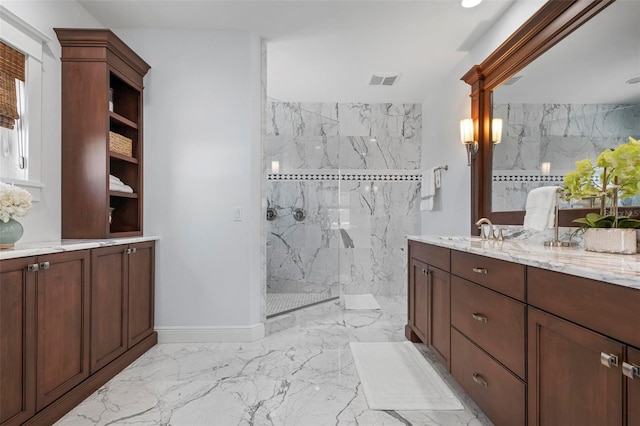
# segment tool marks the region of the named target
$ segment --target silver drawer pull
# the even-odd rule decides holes
[[[35,263],[34,264],[30,264],[27,266],[27,270],[30,272],[35,272],[39,270],[39,264]]]
[[[640,366],[623,362],[622,365],[622,371],[623,375],[631,379],[640,378]]]
[[[478,384],[484,387],[488,387],[488,383],[479,373],[475,372],[472,375],[473,380]]]
[[[600,360],[601,364],[609,368],[613,366],[618,366],[618,358],[616,355],[610,354],[606,354],[602,352],[601,351]]]
[[[488,319],[487,317],[479,313],[474,312],[472,315],[473,319],[480,322],[487,323]]]
[[[46,270],[50,268],[50,262],[46,261],[48,262],[41,262],[39,266],[41,270]]]
[[[473,272],[480,274],[487,274],[488,272],[489,271],[485,268],[474,267],[472,268]]]

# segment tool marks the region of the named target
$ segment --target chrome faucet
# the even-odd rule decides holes
[[[482,217],[484,218],[479,219],[475,224],[481,232],[481,235],[482,239],[496,239],[494,232],[493,225],[491,221],[487,218]],[[483,224],[488,224],[489,226],[489,230],[488,235],[486,234],[484,229]]]

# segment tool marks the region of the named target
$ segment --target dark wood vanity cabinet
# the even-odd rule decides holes
[[[640,426],[640,291],[622,286],[417,242],[409,240],[409,319],[406,329],[407,338],[422,342],[431,348],[461,386],[496,425],[617,425]],[[449,343],[448,357],[443,358],[438,341]],[[441,297],[434,297],[434,288],[446,289]],[[450,331],[448,337],[441,336],[445,328]],[[434,263],[444,268],[434,268]]]
[[[636,382],[640,377],[626,379],[623,373],[623,364],[631,364],[640,342],[640,291],[625,287],[537,268],[528,267],[529,332],[529,425],[564,424],[571,419],[571,424],[592,425],[637,425],[637,407],[640,403]],[[637,399],[633,403],[634,391]]]
[[[451,374],[496,425],[509,425],[524,424],[526,420],[526,379],[525,366],[526,306],[523,302],[525,298],[525,266],[514,263],[452,250],[451,255],[451,332],[452,336],[451,355]]]
[[[529,314],[529,425],[567,425],[572,424],[588,426],[615,425],[623,425],[623,378],[619,366],[613,365],[605,366],[600,362],[601,356],[617,356],[620,364],[625,349],[623,344],[547,313],[530,307]]]
[[[85,250],[1,261],[0,266],[0,327],[2,328],[0,357],[0,420],[3,425],[21,424],[87,378],[89,374],[88,356],[89,352],[89,252]]]
[[[153,333],[154,317],[153,301],[154,297],[154,242],[144,242],[135,244],[112,246],[92,250],[91,259],[92,268],[91,291],[92,306],[91,321],[91,372],[93,373],[112,361],[139,342]]]
[[[154,241],[127,245],[120,245],[98,249],[73,251],[0,261],[0,425],[51,424],[88,396],[157,342],[157,336],[153,329],[153,295]],[[124,250],[137,248],[135,253],[125,257]]]
[[[36,257],[5,260],[0,263],[0,425],[16,425],[20,424],[32,416],[36,412],[35,383],[36,376],[35,339],[36,274],[28,271],[28,266],[36,263]]]
[[[127,273],[128,293],[128,326],[127,335],[128,349],[133,347],[154,333],[154,302],[155,298],[154,285],[155,279],[154,275],[155,267],[155,242],[152,241],[128,245],[131,252],[128,256],[128,269]]]
[[[89,263],[90,255],[88,250],[39,256],[37,260],[41,268],[37,273],[36,320],[36,358],[37,362],[36,375],[36,410],[42,409],[70,390],[89,376],[89,319],[90,309],[89,288],[90,267]]]
[[[449,368],[450,340],[450,295],[449,250],[410,242],[409,249],[409,320],[405,333],[408,339],[415,342],[422,341],[429,347],[441,362]]]

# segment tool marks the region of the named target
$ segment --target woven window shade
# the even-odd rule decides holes
[[[4,127],[10,129],[14,128],[15,122],[19,117],[17,105],[16,86],[16,79],[25,82],[25,55],[0,41],[0,127]]]

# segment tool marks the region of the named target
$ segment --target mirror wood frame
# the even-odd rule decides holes
[[[507,225],[523,225],[525,211],[515,211],[495,212],[491,211],[492,194],[492,146],[491,139],[492,91],[552,47],[615,1],[616,0],[549,0],[530,18],[479,65],[472,67],[461,79],[471,86],[471,116],[475,122],[476,139],[479,144],[479,149],[472,161],[471,170],[471,234],[479,233],[474,223],[481,217],[488,217],[493,223]],[[560,218],[559,222],[561,226],[576,226],[571,220],[584,216],[589,212],[600,212],[596,209],[568,209],[560,211]],[[630,214],[640,217],[640,207],[621,209],[621,214]]]

